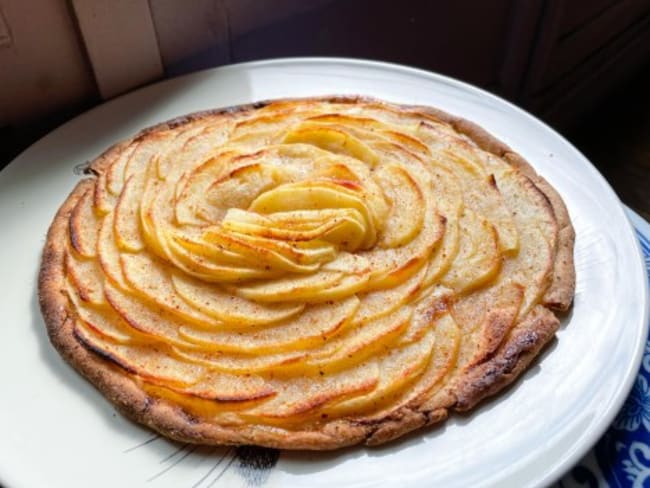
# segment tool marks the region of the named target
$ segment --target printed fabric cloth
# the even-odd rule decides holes
[[[613,488],[632,487],[637,488],[650,487],[650,336],[646,343],[644,355],[639,372],[631,392],[613,423],[590,452],[556,484],[556,488],[593,487],[609,487]],[[650,225],[629,210],[630,218],[634,224],[644,258],[646,268],[650,277]]]

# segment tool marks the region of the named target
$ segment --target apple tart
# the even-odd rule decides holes
[[[95,160],[57,213],[47,236],[39,280],[40,303],[50,339],[60,353],[126,415],[173,439],[201,444],[251,444],[288,449],[332,449],[357,443],[378,444],[445,419],[450,411],[465,411],[513,381],[554,336],[559,324],[557,313],[569,309],[574,295],[573,229],[561,197],[518,154],[474,124],[429,107],[399,105],[362,97],[330,97],[272,101],[189,115],[152,127],[114,146]]]

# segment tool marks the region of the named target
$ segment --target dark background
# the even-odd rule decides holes
[[[650,0],[457,0],[453,1],[419,0],[195,0],[187,3],[174,0],[148,0],[165,78],[209,67],[256,59],[290,56],[344,56],[396,62],[431,70],[475,84],[507,99],[539,116],[571,141],[600,169],[624,202],[650,220],[650,6]],[[59,124],[108,98],[96,85],[80,97],[38,115],[3,124],[0,116],[0,168],[9,163],[18,153]],[[74,22],[76,1],[66,4]],[[89,71],[98,68],[87,61]]]

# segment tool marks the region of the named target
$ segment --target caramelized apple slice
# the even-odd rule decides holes
[[[98,262],[94,260],[85,260],[75,257],[73,252],[67,249],[64,255],[64,265],[66,272],[68,278],[78,293],[82,301],[98,306],[105,305],[103,281],[104,283],[104,276]]]
[[[117,203],[114,213],[114,234],[118,247],[129,252],[137,252],[144,249],[144,242],[141,235],[139,213],[140,200],[144,191],[146,174],[134,174],[126,182]]]
[[[130,372],[157,384],[164,384],[183,386],[188,386],[199,381],[208,372],[204,366],[178,360],[168,353],[166,345],[151,345],[119,344],[106,340],[85,327],[76,326],[74,330],[76,336],[87,348]]]
[[[446,383],[446,379],[450,377],[455,369],[461,337],[460,331],[449,312],[436,317],[429,330],[434,336],[431,352],[425,364],[414,381],[406,384],[407,388],[402,387],[389,392],[372,405],[373,409],[367,408],[363,405],[357,405],[358,410],[366,414],[358,420],[369,421],[384,418],[386,414],[402,407],[413,403],[420,404],[423,397],[430,397],[435,390]],[[421,406],[422,410],[426,410],[426,406]],[[417,344],[412,347],[417,351]],[[355,405],[349,404],[350,408]]]
[[[265,214],[298,210],[309,210],[335,208],[351,208],[356,210],[363,216],[366,223],[366,233],[362,248],[369,248],[373,246],[376,240],[376,234],[379,223],[379,218],[371,213],[362,195],[356,194],[352,191],[347,190],[342,184],[332,183],[323,181],[301,183],[281,185],[260,195],[251,204],[248,210]]]
[[[320,240],[332,243],[347,251],[353,251],[360,247],[365,238],[366,230],[365,221],[362,215],[357,210],[349,208],[342,209],[304,210],[291,212],[279,212],[266,216],[237,209],[229,209],[223,220],[222,226],[232,232],[288,241],[309,241]]]
[[[392,209],[382,231],[378,244],[382,247],[392,248],[402,246],[411,241],[423,227],[425,208],[424,196],[418,184],[408,170],[396,165],[380,165],[374,176],[379,182],[385,193],[392,203]]]
[[[148,177],[140,202],[139,211],[140,228],[142,232],[142,237],[148,250],[163,258],[168,258],[169,253],[166,248],[165,241],[163,234],[171,221],[172,216],[172,212],[170,204],[171,190],[162,181]]]
[[[237,254],[250,263],[256,263],[257,267],[264,268],[268,267],[268,271],[275,269],[297,273],[308,273],[317,270],[320,263],[332,260],[336,254],[334,246],[324,241],[298,242],[285,242],[270,238],[260,237],[233,232],[220,227],[208,227],[200,238],[205,241],[207,245],[198,246],[198,250],[206,257],[213,256],[221,260],[221,249],[230,254]],[[181,241],[181,245],[185,244]]]
[[[405,303],[417,293],[421,286],[421,284],[426,272],[426,268],[424,268],[400,285],[395,287],[382,290],[372,291],[359,296],[360,300],[360,306],[354,318],[354,324],[361,324],[375,320],[393,311]]]
[[[107,339],[120,343],[128,343],[134,340],[134,331],[107,307],[100,307],[90,306],[81,302],[79,295],[71,283],[67,282],[65,290],[66,294],[74,306],[79,318],[80,326],[92,329],[97,334]]]
[[[123,179],[125,182],[134,175],[146,172],[150,178],[157,178],[156,172],[158,159],[164,157],[168,150],[172,141],[176,137],[174,131],[162,131],[151,134],[139,141],[125,166]]]
[[[263,302],[292,301],[323,301],[340,299],[355,293],[363,288],[370,278],[370,269],[368,260],[360,256],[346,253],[341,253],[336,259],[325,265],[317,272],[307,276],[295,275],[277,279],[272,281],[239,286],[236,291],[241,297]]]
[[[241,353],[275,353],[282,351],[304,350],[323,344],[346,328],[354,315],[359,303],[358,299],[354,296],[333,304],[315,305],[307,307],[303,313],[296,318],[277,325],[244,333],[243,331],[219,330],[215,327],[211,330],[203,330],[190,327],[181,327],[179,333],[185,339],[201,346],[205,350]]]
[[[116,196],[109,192],[107,185],[107,174],[105,171],[100,173],[96,180],[93,195],[93,207],[98,214],[102,216],[112,211],[115,206],[117,200]]]
[[[166,343],[187,346],[192,344],[180,338],[178,330],[187,323],[173,316],[163,309],[122,291],[108,282],[106,289],[106,298],[117,316],[151,341],[159,341]]]
[[[502,261],[498,243],[498,237],[494,228],[488,221],[466,208],[460,218],[461,238],[459,251],[449,270],[442,280],[442,284],[459,292],[466,292],[494,279],[498,275]]]
[[[292,367],[307,357],[307,353],[300,351],[260,355],[256,354],[246,354],[228,353],[211,351],[207,352],[202,350],[173,347],[173,353],[181,359],[203,365],[213,370],[221,372],[240,374],[261,373],[272,371],[279,371],[283,368]]]
[[[165,240],[165,245],[169,252],[168,259],[178,268],[188,274],[209,283],[220,283],[239,282],[254,279],[266,279],[271,278],[279,274],[277,269],[269,267],[248,267],[226,264],[219,264],[221,253],[215,253],[218,259],[216,263],[204,254],[188,251],[185,246],[179,244],[178,239],[172,237]],[[218,245],[213,247],[218,249]]]
[[[444,234],[446,219],[430,210],[425,214],[424,225],[419,235],[405,246],[393,249],[375,249],[361,254],[371,262],[372,274],[368,288],[370,290],[389,288],[397,286],[407,280],[421,269],[427,263],[427,259],[435,249]]]
[[[425,369],[430,358],[435,344],[435,332],[430,329],[420,341],[401,348],[395,348],[387,351],[378,358],[379,381],[376,387],[371,393],[346,400],[327,409],[328,414],[336,416],[352,412],[358,413],[371,407],[375,408],[388,398],[405,390],[407,386],[413,383]]]
[[[276,394],[276,390],[262,378],[258,376],[248,375],[236,375],[215,371],[211,371],[202,379],[196,383],[189,386],[168,386],[174,391],[183,393],[191,396],[216,402],[232,403],[235,402],[239,403],[265,400],[272,397]]]
[[[289,132],[285,137],[283,142],[286,144],[294,144],[299,143],[310,144],[330,152],[342,154],[352,157],[364,162],[372,168],[378,161],[376,154],[362,141],[342,130],[333,128],[323,124],[309,123],[298,127]]]
[[[365,363],[351,370],[347,370],[333,374],[318,375],[314,377],[304,378],[300,377],[281,382],[269,381],[278,392],[276,396],[262,405],[251,409],[242,415],[247,417],[260,418],[269,420],[276,419],[299,420],[305,416],[318,413],[329,404],[365,394],[373,390],[379,382],[379,369],[375,361]]]
[[[461,330],[465,331],[468,339],[463,342],[463,348],[462,352],[464,368],[468,370],[493,356],[498,347],[506,338],[514,325],[522,304],[524,295],[524,287],[516,283],[508,282],[475,292],[453,306],[451,310],[454,318]]]
[[[361,325],[347,333],[332,340],[328,348],[334,352],[322,357],[309,358],[305,361],[309,367],[318,368],[320,372],[332,373],[339,370],[353,367],[371,357],[376,356],[394,347],[395,340],[408,328],[413,311],[412,307],[403,307],[377,320]]]
[[[440,285],[434,285],[423,289],[418,293],[411,305],[414,309],[413,315],[411,321],[408,331],[400,337],[399,343],[402,345],[419,341],[435,323],[435,319],[439,316],[448,312],[452,304],[455,297],[453,290]]]
[[[81,256],[88,258],[92,258],[96,256],[97,248],[97,241],[101,220],[95,215],[92,204],[93,197],[92,191],[88,190],[78,201],[75,205],[69,220],[69,229],[71,245]]]
[[[180,133],[172,144],[173,150],[168,152],[158,160],[158,170],[160,178],[172,182],[177,181],[183,173],[194,170],[196,166],[209,159],[222,151],[223,145],[229,135],[232,126],[231,121],[222,121],[206,126],[199,126],[197,131],[192,125],[185,131]]]
[[[283,168],[269,164],[264,164],[257,162],[241,166],[237,166],[226,175],[217,179],[207,187],[204,197],[209,203],[223,209],[238,208],[247,208],[256,197],[265,191],[288,180],[289,176]],[[195,192],[196,188],[188,186],[183,195]],[[177,214],[183,204],[181,200]],[[197,176],[203,174],[196,171]],[[198,186],[198,179],[194,186]]]
[[[439,245],[431,256],[429,261],[427,273],[423,282],[423,286],[428,286],[436,282],[448,271],[457,255],[460,247],[460,237],[459,220],[464,207],[462,201],[462,194],[459,182],[452,173],[435,165],[431,169],[433,176],[433,194],[444,194],[445,198],[437,200],[436,204],[438,211],[445,219],[445,232]]]
[[[250,301],[226,292],[220,286],[211,286],[189,278],[175,272],[172,276],[172,281],[174,288],[183,299],[194,308],[222,322],[242,327],[270,324],[291,318],[301,312],[304,308],[304,304],[296,303],[263,304]]]
[[[106,170],[106,188],[111,195],[119,196],[122,190],[126,178],[124,176],[126,164],[133,153],[137,144],[131,144],[122,151],[121,151],[117,159],[111,164],[110,164]]]
[[[466,191],[464,197],[465,204],[473,210],[486,218],[494,227],[498,237],[499,247],[502,252],[511,254],[515,254],[519,247],[519,237],[511,213],[504,203],[496,183],[495,176],[492,174],[487,177],[487,183],[483,183],[477,186],[470,191]]]
[[[138,295],[145,300],[154,302],[172,313],[204,327],[210,327],[216,324],[215,319],[191,307],[175,291],[171,282],[171,276],[168,267],[159,260],[144,254],[122,254],[119,260],[127,282]]]
[[[120,262],[120,252],[115,242],[113,219],[113,214],[109,213],[103,219],[100,228],[97,243],[97,253],[101,267],[106,277],[123,289],[131,289],[126,281],[123,274]]]
[[[537,226],[529,224],[518,229],[522,244],[516,258],[504,262],[503,278],[499,283],[509,279],[519,283],[526,283],[523,302],[518,318],[523,318],[540,299],[550,283],[554,249]]]

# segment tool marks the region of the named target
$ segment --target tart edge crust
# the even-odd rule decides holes
[[[111,162],[111,155],[132,142],[160,130],[177,127],[206,117],[227,116],[231,113],[254,110],[274,102],[311,101],[345,103],[369,103],[385,105],[395,109],[421,112],[447,123],[476,143],[480,148],[504,159],[523,173],[543,196],[554,216],[557,226],[557,247],[548,289],[539,304],[504,337],[496,337],[498,347],[484,353],[485,359],[467,370],[456,382],[429,398],[396,409],[378,420],[364,421],[341,419],[325,423],[315,430],[294,430],[253,424],[220,426],[195,417],[167,400],[151,396],[138,384],[139,380],[99,355],[85,348],[76,338],[73,331],[74,320],[68,300],[64,293],[64,243],[67,238],[68,218],[78,200],[95,185],[95,178],[85,178],[77,184],[58,211],[49,229],[43,252],[38,281],[39,302],[51,342],[66,361],[82,374],[126,416],[170,438],[180,441],[201,444],[250,444],[287,449],[327,450],[360,443],[375,445],[385,443],[417,428],[443,421],[450,411],[467,411],[485,398],[498,392],[516,379],[554,336],[560,322],[554,311],[565,312],[574,300],[575,272],[573,264],[573,248],[575,236],[566,208],[560,196],[525,160],[506,145],[472,122],[429,107],[390,104],[369,97],[351,96],[327,96],[301,99],[273,100],[196,113],[176,118],[143,130],[132,139],[117,143],[93,161],[85,172],[99,176]],[[499,321],[498,313],[492,320]]]

